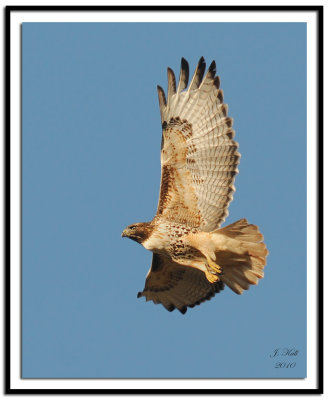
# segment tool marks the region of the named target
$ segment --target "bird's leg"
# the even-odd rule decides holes
[[[218,276],[222,274],[222,269],[216,262],[216,248],[209,233],[202,232],[198,232],[195,234],[190,234],[185,237],[185,241],[189,247],[196,249],[199,253],[202,267],[196,267],[202,270],[205,274],[208,281],[212,283],[216,282],[221,278]],[[202,256],[206,257],[206,263]]]
[[[221,273],[222,275],[222,269],[216,262],[212,260],[210,256],[206,254],[204,254],[206,258],[207,262],[208,269],[209,269],[220,275]]]
[[[202,271],[203,271],[207,279],[210,283],[213,283],[219,281],[219,276],[217,276],[221,273],[216,271],[221,271],[221,270],[210,258],[208,262],[201,261],[196,263],[194,263],[194,267],[196,267]],[[216,266],[216,269],[212,267],[207,263],[210,262]]]
[[[214,283],[218,281],[219,279],[219,277],[215,274],[213,272],[209,271],[208,267],[204,272],[207,279],[210,283]]]

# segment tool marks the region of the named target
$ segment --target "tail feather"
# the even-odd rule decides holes
[[[229,237],[245,241],[246,242],[260,242],[264,240],[263,235],[259,231],[258,226],[247,223],[249,222],[245,218],[237,221],[225,227],[217,230]]]
[[[264,274],[263,270],[266,264],[266,258],[268,254],[268,250],[263,242],[263,236],[256,225],[250,225],[246,219],[242,219],[232,224],[213,232],[214,235],[219,234],[229,238],[228,242],[231,246],[224,250],[215,251],[216,255],[216,263],[221,266],[223,273],[221,280],[237,294],[242,294],[244,290],[248,289],[250,285],[254,285],[258,284],[259,279],[263,278]]]

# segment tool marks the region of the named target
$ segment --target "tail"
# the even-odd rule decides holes
[[[264,274],[263,270],[266,264],[266,258],[269,253],[263,241],[263,236],[256,225],[250,225],[246,219],[240,219],[234,223],[225,227],[212,232],[213,237],[220,237],[220,242],[226,244],[223,250],[215,252],[216,256],[216,263],[222,268],[223,274],[220,279],[237,294],[242,294],[244,290],[248,290],[250,284],[254,285],[258,284],[259,279],[263,278]]]

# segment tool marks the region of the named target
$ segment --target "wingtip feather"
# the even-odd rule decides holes
[[[206,66],[205,60],[203,56],[199,59],[199,60],[194,74],[190,85],[190,90],[193,90],[198,89],[202,81],[204,74]]]
[[[161,117],[161,121],[163,122],[166,105],[166,98],[165,93],[162,87],[158,85],[157,84],[157,88],[159,103],[160,113]]]
[[[216,74],[216,64],[215,60],[213,60],[208,69],[209,73],[211,74],[212,78],[214,78]]]
[[[185,315],[184,314],[186,313],[187,309],[187,307],[185,306],[177,309],[181,312],[181,314]]]
[[[167,68],[168,82],[168,101],[171,97],[171,96],[175,94],[176,92],[176,82],[175,75],[173,71],[170,67]]]
[[[183,56],[181,59],[181,67],[179,81],[178,87],[177,91],[179,92],[183,90],[187,87],[189,78],[189,65],[185,58]]]

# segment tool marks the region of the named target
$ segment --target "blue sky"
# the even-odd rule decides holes
[[[24,23],[22,32],[23,100],[22,157],[23,222],[22,285],[23,290],[22,371],[24,378],[109,378],[124,377],[131,378],[306,377],[306,25],[301,23],[123,24],[100,24]],[[270,252],[263,281],[239,297],[227,288],[210,301],[182,315],[177,311],[170,313],[160,306],[135,297],[142,288],[153,256],[136,243],[121,238],[121,230],[130,223],[151,220],[155,214],[159,193],[161,127],[156,84],[166,87],[166,68],[170,65],[178,75],[181,56],[187,59],[193,72],[199,57],[204,56],[208,65],[215,58],[225,100],[228,104],[242,155],[234,199],[229,208],[230,214],[224,225],[244,217],[260,227]],[[294,348],[299,351],[297,356],[270,358],[275,348]],[[276,368],[276,362],[296,362],[294,368]]]

